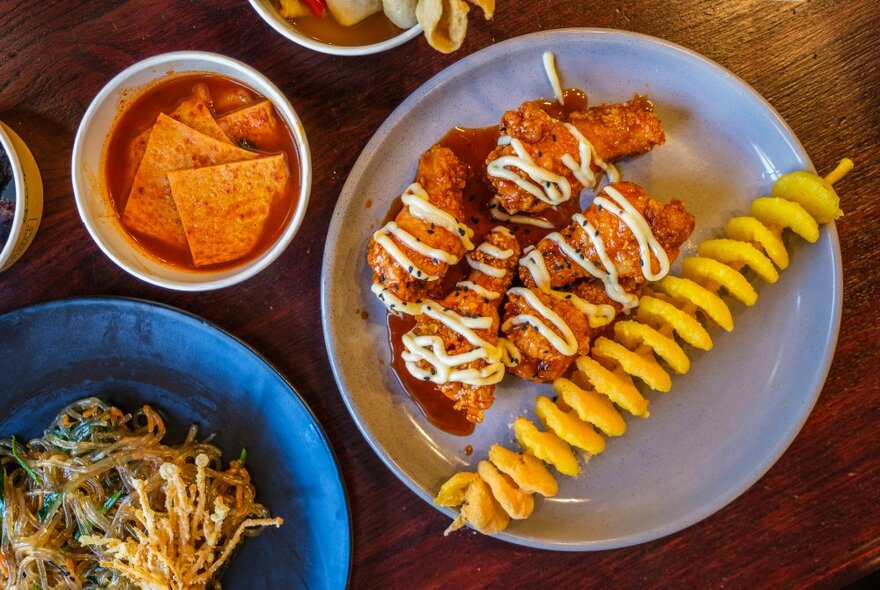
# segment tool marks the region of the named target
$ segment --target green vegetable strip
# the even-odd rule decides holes
[[[18,453],[15,435],[11,439],[11,450],[13,457],[16,461],[26,472],[37,485],[41,485],[42,483],[36,474]]]
[[[103,505],[101,510],[102,514],[106,514],[116,503],[122,495],[122,491],[120,490],[112,495],[107,499]]]
[[[238,460],[240,465],[238,466],[243,467],[247,458],[247,449],[243,447]]]
[[[41,523],[44,522],[60,498],[61,494],[57,491],[49,494],[44,497],[43,505],[38,513],[38,518]]]

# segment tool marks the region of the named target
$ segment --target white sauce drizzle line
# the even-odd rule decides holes
[[[545,72],[552,87],[556,98],[560,105],[564,106],[564,95],[555,61],[555,54],[550,51],[545,51],[543,54],[543,63]]]
[[[502,249],[495,245],[489,242],[482,242],[476,249],[476,251],[485,253],[489,256],[502,260],[508,260],[514,253],[514,251],[510,249]]]
[[[503,134],[498,140],[498,146],[511,145],[516,155],[503,155],[488,163],[487,168],[487,175],[510,181],[537,199],[554,206],[569,200],[572,193],[571,185],[568,179],[542,167],[537,165],[528,153],[520,140]],[[578,162],[570,153],[563,154],[560,160],[572,173],[583,187],[592,187],[596,185],[597,179],[591,168],[592,163],[606,172],[611,183],[620,181],[620,175],[616,167],[602,160],[589,140],[572,124],[564,123],[566,130],[578,141]],[[515,173],[514,167],[527,174],[528,180]],[[497,219],[503,219],[492,210],[492,215]],[[547,55],[553,56],[548,51],[545,55],[545,66],[547,62]],[[557,96],[562,104],[561,91]]]
[[[402,340],[406,350],[401,355],[409,372],[417,378],[439,384],[455,382],[476,386],[492,385],[501,381],[505,371],[504,365],[501,361],[503,354],[501,350],[478,335],[474,329],[491,329],[492,319],[488,317],[466,318],[431,301],[434,305],[424,304],[422,313],[443,324],[467,340],[475,349],[455,355],[448,355],[442,337],[431,335],[417,335],[410,331],[403,335]],[[487,363],[481,368],[457,368],[483,358]],[[424,361],[431,367],[427,369],[419,365],[420,361]]]
[[[653,234],[646,220],[621,193],[611,186],[606,186],[603,192],[610,197],[614,202],[600,194],[594,201],[595,205],[618,217],[630,230],[638,242],[640,255],[640,266],[643,276],[650,281],[661,280],[669,271],[669,260],[665,251]],[[602,281],[609,297],[621,304],[628,310],[638,305],[638,298],[624,290],[620,284],[618,270],[606,251],[604,243],[596,229],[581,213],[572,216],[572,220],[579,225],[588,236],[602,265],[596,264],[586,258],[584,254],[571,246],[558,231],[548,234],[545,238],[556,243],[562,253],[592,276]],[[540,285],[545,278],[540,273],[540,269],[532,270],[536,262],[529,258],[524,264],[532,273],[536,283]],[[651,269],[651,253],[658,260],[659,270],[655,274]]]
[[[502,325],[502,330],[507,333],[513,325],[530,324],[561,354],[568,356],[574,355],[578,349],[578,343],[570,327],[558,314],[543,303],[533,291],[523,287],[516,287],[508,290],[508,294],[518,295],[525,299],[530,307],[552,323],[559,333],[558,334],[547,326],[542,320],[533,314],[526,313],[520,314],[509,319]]]
[[[390,307],[412,315],[423,314],[439,322],[469,342],[474,348],[469,351],[454,355],[448,354],[443,339],[435,335],[418,335],[412,330],[401,337],[405,349],[401,355],[409,372],[416,378],[440,384],[456,382],[474,386],[492,385],[501,381],[506,370],[502,358],[509,358],[509,354],[484,339],[473,330],[490,330],[494,321],[488,316],[473,318],[465,317],[434,301],[428,300],[418,304],[406,303],[391,294],[380,285],[373,284],[372,290]],[[473,281],[461,281],[455,286],[469,289],[487,300],[500,299],[501,294],[485,288]],[[515,254],[513,250],[499,248],[493,244],[485,242],[477,249],[490,257],[500,260],[508,259]],[[497,278],[505,276],[507,271],[467,257],[468,263],[478,271]],[[507,236],[513,235],[504,227],[495,227],[490,233],[501,233]],[[463,367],[480,359],[484,360],[483,367]]]
[[[610,182],[616,182],[620,181],[620,175],[616,167],[603,161],[599,156],[591,142],[573,125],[569,123],[564,123],[565,128],[578,140],[580,162],[575,162],[573,158],[567,153],[562,156],[561,162],[569,168],[580,183],[586,187],[595,186],[596,178],[590,166],[591,161],[607,173]]]
[[[491,301],[501,297],[500,293],[487,289],[472,281],[461,281],[456,283],[456,287],[471,290],[479,296]]]
[[[502,352],[502,363],[507,367],[512,367],[518,365],[521,361],[521,354],[514,344],[508,339],[501,337],[498,340],[498,347]]]
[[[586,316],[592,328],[597,328],[608,324],[614,319],[616,312],[612,306],[605,304],[593,304],[569,292],[554,290],[550,287],[550,277],[543,254],[531,246],[524,257],[519,260],[520,264],[528,270],[539,289],[558,300],[568,301],[579,311]]]
[[[373,234],[374,241],[384,248],[392,258],[414,278],[431,282],[440,279],[440,275],[432,274],[416,265],[391,237],[395,237],[403,244],[421,255],[431,259],[436,263],[440,261],[450,264],[457,264],[459,257],[444,250],[431,247],[402,228],[395,221],[391,221]],[[470,239],[473,235],[473,230],[461,223],[454,217],[429,202],[427,193],[419,183],[413,183],[406,189],[401,198],[403,205],[408,207],[412,216],[444,229],[457,236],[466,250],[472,250],[474,246]]]
[[[620,207],[617,207],[601,195],[595,199],[594,203],[603,206],[623,221],[630,229],[638,241],[640,254],[640,264],[643,275],[648,281],[658,281],[668,274],[670,264],[667,254],[652,232],[647,222],[635,207],[615,188],[609,186],[604,189],[605,194],[611,197]],[[655,274],[651,269],[651,253],[658,259],[659,271]]]
[[[516,155],[503,155],[488,163],[487,168],[487,175],[509,181],[534,197],[553,206],[563,203],[571,197],[571,185],[567,179],[537,165],[528,153],[520,140],[503,134],[498,140],[498,145],[504,146],[508,145],[512,147]],[[517,168],[521,170],[527,175],[528,179],[521,177],[511,168]]]
[[[500,209],[500,203],[497,198],[493,198],[490,202],[490,213],[493,218],[500,221],[504,221],[518,224],[529,225],[547,229],[555,227],[549,220],[539,217],[533,217],[525,215],[510,215]]]
[[[494,278],[503,278],[507,273],[506,269],[493,266],[474,259],[468,254],[465,259],[471,268]]]

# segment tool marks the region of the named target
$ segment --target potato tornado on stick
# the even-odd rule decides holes
[[[416,326],[402,338],[405,349],[402,355],[408,371],[417,378],[436,383],[443,394],[455,401],[455,408],[465,411],[468,420],[477,423],[482,421],[483,413],[493,403],[495,384],[502,380],[505,370],[498,340],[499,316],[498,309],[504,292],[512,282],[520,248],[513,234],[502,227],[495,227],[473,253],[467,254],[467,261],[472,270],[466,280],[458,282],[452,292],[439,302],[425,301],[421,304],[422,312],[417,318]]]
[[[462,196],[468,170],[450,149],[434,146],[420,158],[415,182],[407,188],[401,198],[403,208],[393,220],[374,233],[368,247],[368,261],[374,272],[372,290],[390,311],[397,311],[413,315],[419,311],[418,305],[407,305],[423,298],[439,295],[443,278],[450,265],[456,265],[463,255],[474,248],[471,238],[474,231],[459,221],[462,216]]]

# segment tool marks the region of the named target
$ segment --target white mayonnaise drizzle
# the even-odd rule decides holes
[[[400,312],[409,315],[418,315],[422,309],[422,304],[417,303],[407,302],[394,295],[391,290],[381,283],[377,282],[371,285],[371,290],[379,299],[390,312]]]
[[[521,362],[521,354],[514,344],[508,339],[502,337],[498,339],[498,346],[502,352],[502,363],[507,367],[513,367],[517,365]]]
[[[578,140],[580,161],[578,163],[567,153],[562,156],[561,161],[569,168],[580,183],[586,187],[596,186],[596,178],[590,166],[591,161],[607,173],[610,182],[616,182],[620,181],[620,175],[616,167],[602,160],[592,144],[575,126],[569,123],[564,123],[566,129]]]
[[[480,337],[474,330],[479,329],[486,330],[492,327],[491,317],[466,318],[453,311],[432,302],[424,305],[422,313],[441,323],[467,340],[474,348],[469,351],[455,355],[450,355],[446,352],[445,343],[438,335],[417,335],[410,331],[403,335],[402,339],[405,349],[401,356],[409,372],[417,378],[439,384],[455,382],[476,386],[491,385],[499,382],[503,378],[505,369],[501,361],[503,354],[499,348]],[[458,368],[483,358],[487,363],[481,368]],[[420,361],[424,361],[430,366],[426,369],[419,365]]]
[[[493,198],[490,202],[490,213],[493,218],[500,221],[505,221],[518,224],[529,225],[547,229],[555,227],[550,221],[544,218],[527,216],[528,215],[510,215],[501,210],[500,202],[497,198]]]
[[[658,281],[668,274],[670,264],[667,254],[652,232],[647,222],[635,207],[615,188],[609,186],[604,189],[605,194],[611,197],[619,207],[614,205],[600,194],[594,201],[595,205],[604,207],[623,221],[629,228],[638,241],[640,254],[640,264],[643,275],[648,281]],[[655,274],[651,269],[651,253],[658,259],[659,271]]]
[[[403,244],[421,255],[431,259],[436,263],[440,261],[450,264],[457,264],[459,257],[449,252],[429,246],[402,228],[395,221],[391,221],[373,234],[374,241],[383,247],[396,262],[411,276],[417,279],[429,281],[439,280],[440,275],[432,274],[416,265],[391,237],[395,237]],[[410,214],[429,223],[433,226],[442,228],[456,236],[468,252],[474,248],[472,241],[473,231],[466,225],[460,222],[453,216],[429,202],[428,194],[419,183],[412,183],[404,192],[401,198],[403,205],[409,207]]]
[[[506,260],[514,254],[514,251],[510,249],[502,249],[489,242],[482,242],[476,249],[476,251],[484,253],[500,260]]]
[[[482,297],[491,301],[501,297],[500,293],[487,289],[472,281],[459,281],[456,285],[457,288],[462,288],[470,290]]]
[[[564,95],[555,61],[555,54],[551,51],[545,51],[543,54],[543,63],[545,72],[552,87],[556,98],[560,105],[564,106]]]
[[[571,185],[566,178],[537,165],[528,153],[520,140],[507,135],[501,135],[498,140],[498,145],[503,146],[510,145],[513,149],[516,155],[503,155],[488,163],[487,168],[487,175],[510,181],[537,199],[554,206],[567,201],[572,195]],[[517,168],[524,172],[528,178],[523,178],[512,169]]]
[[[600,194],[593,202],[599,209],[603,208],[620,219],[629,229],[638,242],[640,254],[640,267],[644,277],[650,281],[661,280],[669,271],[669,260],[665,251],[653,234],[646,220],[619,191],[608,185],[603,191],[611,200]],[[572,216],[572,220],[580,226],[590,239],[601,264],[595,264],[586,258],[585,254],[568,243],[558,231],[547,234],[546,239],[554,242],[563,254],[593,277],[602,281],[606,292],[612,299],[623,305],[624,309],[631,309],[638,305],[638,298],[634,295],[626,292],[619,282],[618,270],[606,251],[604,242],[595,227],[582,214],[578,213]],[[549,290],[549,274],[541,254],[536,250],[530,250],[520,263],[529,270],[538,286],[546,285]],[[658,261],[659,269],[656,273],[651,270],[651,253]],[[603,311],[599,314],[603,317],[608,314]],[[572,301],[576,305],[582,304]]]
[[[518,295],[525,299],[529,306],[550,322],[558,330],[559,334],[544,323],[543,319],[528,313],[519,314],[505,321],[501,328],[505,333],[514,325],[529,324],[534,328],[561,354],[568,356],[574,355],[578,348],[578,343],[573,332],[566,322],[554,311],[543,303],[533,291],[523,287],[515,287],[508,290],[508,294]]]
[[[503,278],[507,273],[506,269],[493,266],[474,259],[468,254],[465,259],[470,267],[476,270],[494,278]]]
[[[605,304],[594,304],[587,301],[570,292],[555,290],[550,287],[550,276],[543,254],[533,246],[526,250],[526,255],[519,260],[520,265],[527,269],[531,275],[537,287],[544,292],[559,300],[569,301],[573,306],[586,316],[592,328],[597,328],[608,324],[614,319],[616,312],[612,306]]]
[[[412,330],[401,337],[405,349],[401,356],[409,372],[417,378],[439,384],[454,382],[475,386],[491,385],[499,382],[504,376],[505,368],[502,358],[510,358],[497,346],[493,345],[477,334],[474,330],[489,330],[493,322],[492,318],[487,316],[472,318],[464,316],[432,300],[426,300],[420,303],[408,303],[402,301],[380,285],[374,284],[372,289],[392,311],[399,311],[413,315],[424,314],[442,324],[469,342],[474,348],[469,351],[454,355],[448,354],[443,339],[435,335],[418,335]],[[500,299],[501,294],[485,288],[473,281],[459,281],[456,286],[468,289],[488,300]],[[493,244],[484,242],[477,249],[488,256],[504,261],[514,255],[513,250],[499,248]],[[479,272],[497,278],[504,277],[507,271],[473,259],[467,255],[467,262]],[[485,360],[483,366],[478,368],[464,366],[480,359]],[[511,235],[508,229],[499,226],[490,231]]]
[[[572,194],[571,185],[567,178],[556,174],[536,164],[528,153],[520,140],[503,134],[498,140],[499,147],[509,145],[514,149],[515,155],[503,155],[488,163],[487,168],[487,175],[510,181],[537,199],[554,206],[569,200]],[[589,140],[572,124],[564,122],[564,127],[578,142],[578,161],[569,153],[563,154],[561,161],[584,187],[595,187],[597,179],[591,168],[592,163],[606,172],[611,182],[620,181],[620,174],[614,166],[602,160]],[[557,94],[557,100],[563,105],[562,93],[553,63],[554,58],[552,52],[545,52],[544,56],[545,68]],[[524,178],[514,172],[515,167],[521,170],[529,178]],[[503,219],[492,210],[492,215],[497,219]]]

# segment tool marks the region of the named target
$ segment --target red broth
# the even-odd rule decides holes
[[[284,153],[290,172],[290,179],[281,197],[273,204],[263,232],[255,248],[245,256],[226,263],[196,267],[188,249],[181,249],[131,230],[122,223],[122,214],[134,179],[130,159],[132,142],[145,131],[152,127],[160,113],[170,114],[181,102],[191,97],[196,85],[203,84],[208,87],[212,99],[208,106],[216,118],[264,99],[259,93],[234,80],[216,74],[198,73],[173,76],[160,80],[129,101],[114,124],[103,155],[103,176],[108,195],[124,229],[150,256],[169,265],[195,271],[214,271],[238,266],[258,257],[271,247],[284,231],[296,208],[300,176],[299,157],[292,134],[276,109],[274,114],[280,124],[276,126],[277,130],[256,150],[266,155]]]

